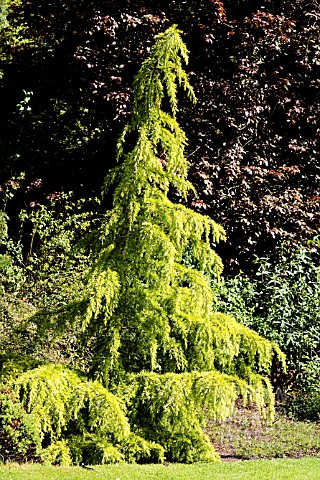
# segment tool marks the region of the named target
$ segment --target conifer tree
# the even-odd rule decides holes
[[[268,405],[271,416],[273,410],[272,389],[266,377],[275,353],[282,359],[278,348],[229,316],[213,312],[214,298],[208,280],[208,276],[221,274],[222,261],[210,246],[226,236],[223,228],[208,217],[195,213],[183,203],[193,186],[187,181],[188,163],[184,154],[186,138],[177,121],[179,86],[194,102],[195,96],[181,63],[189,58],[178,28],[174,26],[156,37],[156,42],[135,79],[133,91],[134,100],[131,120],[118,142],[118,167],[105,179],[104,190],[113,189],[113,207],[105,216],[85,298],[58,312],[74,321],[82,313],[83,327],[92,347],[91,375],[102,382],[88,382],[85,375],[55,365],[31,366],[28,362],[21,376],[19,362],[14,369],[10,358],[0,366],[0,376],[19,377],[5,382],[17,389],[24,407],[35,416],[40,436],[51,442],[46,451],[51,460],[59,456],[67,462],[88,461],[98,463],[123,460],[162,461],[165,456],[168,460],[185,462],[217,460],[218,456],[203,430],[204,414],[213,418],[226,418],[232,411],[236,399],[242,396],[243,402],[254,401],[262,409]],[[173,203],[170,199],[170,192],[180,192],[181,203]],[[56,312],[50,312],[56,327]]]
[[[95,334],[96,344],[92,373],[107,384],[125,373],[146,371],[159,373],[221,370],[230,373],[236,372],[236,367],[231,365],[232,359],[239,354],[240,345],[254,345],[252,359],[249,352],[243,352],[244,364],[253,366],[257,358],[264,367],[270,362],[270,345],[259,350],[259,337],[236,324],[232,318],[212,313],[214,298],[208,282],[208,275],[219,275],[222,269],[222,261],[210,245],[226,237],[223,228],[208,217],[196,213],[182,203],[173,203],[169,198],[169,192],[176,189],[184,200],[192,186],[187,179],[189,165],[184,153],[186,138],[177,121],[178,103],[178,87],[182,87],[192,102],[196,99],[181,62],[188,62],[188,52],[175,25],[156,37],[156,42],[134,81],[132,118],[119,140],[117,153],[119,165],[105,180],[105,191],[115,184],[112,210],[107,214],[101,237],[102,246],[93,269],[89,285],[89,302],[84,325],[86,331]]]
[[[113,208],[107,216],[101,240],[103,245],[91,277],[91,299],[86,318],[86,327],[94,327],[98,332],[98,349],[94,369],[103,375],[113,374],[122,370],[137,372],[143,370],[163,372],[187,371],[205,366],[208,370],[212,365],[212,359],[207,355],[209,339],[208,333],[213,297],[205,275],[213,272],[218,275],[222,268],[221,260],[210,247],[210,242],[224,238],[224,229],[210,219],[193,212],[182,204],[173,204],[168,197],[170,188],[178,190],[184,200],[192,187],[186,179],[188,171],[188,163],[184,155],[186,139],[176,119],[178,109],[177,86],[183,87],[190,99],[195,102],[194,94],[182,65],[182,60],[188,62],[187,51],[176,27],[171,27],[164,33],[159,35],[149,57],[143,64],[135,80],[133,90],[134,101],[132,118],[118,142],[118,161],[122,163],[105,180],[105,190],[116,181],[113,199]],[[187,255],[191,263],[190,267],[185,261]]]

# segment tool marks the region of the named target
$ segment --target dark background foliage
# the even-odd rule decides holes
[[[190,51],[189,73],[198,98],[195,108],[185,104],[181,110],[179,120],[189,139],[188,155],[191,163],[191,179],[198,191],[198,197],[189,199],[190,206],[211,216],[226,228],[229,240],[219,247],[227,273],[243,270],[251,272],[253,255],[272,254],[275,245],[280,242],[291,243],[312,238],[319,229],[319,132],[317,121],[319,114],[319,4],[315,1],[294,0],[236,1],[202,0],[173,1],[67,1],[37,2],[32,0],[9,3],[8,26],[2,33],[2,68],[0,125],[1,185],[22,171],[26,172],[26,180],[9,212],[14,227],[14,216],[21,207],[43,203],[49,194],[72,189],[78,197],[100,192],[102,180],[113,163],[116,139],[130,113],[132,80],[142,60],[148,53],[155,34],[175,23],[184,31],[184,39]]]

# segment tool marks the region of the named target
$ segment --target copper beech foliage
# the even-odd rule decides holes
[[[191,80],[198,100],[196,106],[184,105],[181,109],[181,125],[189,140],[188,158],[192,165],[190,176],[199,196],[188,198],[189,206],[214,218],[227,229],[228,241],[218,248],[227,270],[250,270],[253,256],[269,254],[279,241],[291,243],[313,237],[319,229],[319,23],[320,13],[318,0],[255,1],[245,0],[127,1],[76,1],[30,2],[12,2],[8,18],[10,26],[2,33],[3,53],[2,67],[3,73],[0,114],[2,181],[23,170],[30,180],[43,179],[42,190],[47,192],[70,188],[87,192],[100,187],[101,180],[113,162],[116,139],[131,112],[132,102],[131,84],[140,63],[148,55],[153,36],[175,23],[185,32],[184,39],[190,51]]]

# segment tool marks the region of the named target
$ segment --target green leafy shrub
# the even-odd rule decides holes
[[[279,261],[275,266],[267,259],[257,259],[258,270],[255,277],[251,279],[241,275],[234,278],[222,279],[221,284],[213,283],[213,288],[218,301],[218,310],[233,314],[238,321],[243,323],[270,340],[278,344],[282,351],[286,353],[288,373],[279,378],[276,367],[273,372],[275,384],[280,385],[288,395],[291,402],[297,393],[297,400],[292,411],[301,418],[317,418],[311,412],[310,402],[318,403],[316,390],[315,386],[318,380],[314,358],[316,354],[320,349],[320,292],[319,239],[315,239],[306,246],[297,246],[294,251],[287,251],[283,248],[278,250]],[[308,402],[309,413],[304,417],[302,397]],[[301,411],[297,408],[301,404]],[[302,390],[300,395],[297,390]]]
[[[146,440],[132,433],[131,433],[115,444],[111,443],[107,438],[101,435],[74,435],[68,438],[68,445],[73,464],[90,464],[95,465],[99,464],[122,463],[126,462],[131,463],[162,463],[164,460],[164,449],[161,445]]]
[[[73,464],[86,464],[97,465],[101,464],[124,463],[124,456],[121,452],[118,447],[114,445],[103,436],[97,436],[89,435],[87,436],[72,436],[68,441],[68,445],[70,449],[72,461]]]
[[[0,392],[0,457],[2,461],[9,461],[13,462],[40,461],[39,455],[41,451],[40,438],[34,423],[34,416],[26,413],[22,406],[11,391],[1,387]]]
[[[96,432],[114,441],[119,441],[129,433],[130,427],[122,407],[118,399],[97,382],[88,382],[83,374],[65,368],[61,365],[45,365],[24,373],[15,381],[15,389],[27,411],[32,412],[35,416],[35,423],[41,440],[48,443],[60,440],[63,434],[81,434]]]
[[[66,301],[71,300],[83,273],[88,266],[89,259],[87,253],[75,248],[77,241],[87,233],[93,231],[98,217],[93,211],[98,205],[99,201],[95,199],[75,199],[72,192],[53,195],[48,205],[38,204],[28,210],[22,210],[15,222],[19,224],[15,232],[6,231],[2,236],[2,248],[10,264],[4,272],[3,285],[6,291],[15,291],[31,301],[39,308],[50,308],[59,304],[68,293]],[[3,211],[1,216],[7,218]]]
[[[53,362],[68,363],[72,366],[85,368],[87,360],[90,356],[86,338],[82,340],[81,329],[74,326],[65,329],[61,335],[55,312],[61,313],[71,302],[77,302],[85,287],[85,282],[91,259],[89,243],[93,244],[95,240],[95,227],[98,221],[96,211],[99,201],[95,199],[75,199],[72,193],[52,195],[48,205],[35,205],[27,210],[20,211],[19,218],[11,219],[10,225],[15,224],[15,230],[8,228],[8,218],[4,210],[0,212],[0,290],[2,294],[0,298],[0,351],[14,352]],[[13,198],[16,190],[23,187],[23,179],[11,181],[15,185],[5,193],[4,206]],[[80,240],[90,231],[90,240],[85,245]]]
[[[312,360],[302,367],[297,380],[294,391],[289,393],[290,407],[290,413],[302,420],[316,421],[320,421],[320,357],[317,356]]]
[[[24,267],[25,281],[18,290],[40,310],[31,320],[38,327],[42,322],[41,338],[46,343],[63,326],[71,328],[77,341],[79,326],[94,347],[85,367],[93,381],[77,371],[49,363],[23,373],[14,381],[14,387],[27,411],[34,414],[36,427],[44,448],[46,461],[57,463],[83,462],[98,463],[137,459],[141,462],[163,460],[164,454],[174,462],[217,461],[218,456],[204,431],[204,411],[213,418],[225,418],[232,412],[236,399],[240,396],[244,404],[254,401],[270,418],[274,413],[271,387],[267,377],[274,357],[285,360],[278,348],[229,316],[212,311],[214,297],[207,278],[209,274],[219,276],[223,262],[210,245],[225,237],[224,229],[211,219],[169,199],[170,190],[177,189],[182,200],[192,188],[187,179],[189,165],[184,153],[186,138],[177,121],[177,87],[182,85],[191,99],[195,96],[181,63],[188,60],[187,50],[175,25],[160,35],[134,81],[133,114],[118,143],[118,158],[123,163],[109,174],[105,181],[106,188],[115,182],[113,207],[104,217],[96,247],[78,259],[72,248],[76,227],[74,211],[56,222],[56,214],[41,206],[26,217],[32,226]],[[183,262],[186,251],[191,257],[191,265]],[[92,267],[86,283],[85,278],[90,262]]]
[[[5,379],[12,384],[26,411],[34,415],[33,425],[44,449],[42,458],[47,463],[54,463],[66,465],[74,463],[111,463],[123,461],[146,463],[162,462],[165,457],[174,461],[187,462],[217,460],[218,457],[203,430],[205,422],[204,412],[212,418],[225,418],[232,413],[236,398],[241,397],[244,403],[255,401],[268,416],[273,415],[273,399],[269,383],[257,374],[250,373],[246,380],[215,371],[202,373],[196,372],[181,374],[170,373],[166,374],[144,373],[127,376],[115,391],[117,397],[96,381],[88,381],[84,374],[59,365],[47,364],[37,366],[36,362],[16,359],[12,356],[3,356],[1,361]],[[7,375],[10,365],[14,373],[12,377]],[[269,405],[269,412],[265,412],[265,405]]]
[[[36,343],[33,339],[37,330],[35,324],[28,321],[28,319],[36,313],[36,309],[28,300],[10,293],[3,291],[0,297],[0,352],[6,352],[6,354],[17,352],[36,357],[40,353]]]

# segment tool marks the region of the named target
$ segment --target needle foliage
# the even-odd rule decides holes
[[[107,214],[100,238],[101,246],[90,277],[88,306],[83,327],[96,336],[95,354],[90,373],[118,394],[128,406],[130,422],[146,439],[163,444],[168,459],[182,461],[215,460],[217,456],[202,430],[204,410],[214,418],[224,418],[231,413],[236,398],[254,402],[262,409],[267,406],[271,417],[273,412],[272,390],[269,382],[263,377],[268,373],[274,355],[283,356],[277,347],[226,315],[214,313],[213,307],[215,300],[207,278],[219,276],[222,270],[222,261],[212,248],[212,244],[226,237],[222,227],[208,217],[194,212],[185,205],[188,193],[193,189],[187,178],[189,165],[184,152],[187,140],[177,121],[179,86],[193,102],[196,98],[181,63],[188,61],[188,54],[178,29],[174,26],[156,37],[156,43],[139,71],[133,86],[133,114],[118,142],[118,167],[107,176],[104,183],[105,192],[113,187],[113,208]],[[172,192],[178,192],[180,201],[175,203],[170,200]]]
[[[113,196],[113,208],[107,215],[101,238],[102,246],[90,280],[90,300],[84,327],[98,331],[97,357],[92,370],[107,383],[121,372],[138,372],[142,370],[162,372],[181,372],[198,367],[210,343],[209,327],[213,296],[205,275],[214,273],[218,276],[222,269],[221,260],[210,246],[212,241],[216,242],[225,237],[224,229],[208,217],[197,214],[181,203],[173,203],[169,198],[170,190],[178,191],[182,201],[193,188],[187,179],[189,165],[184,153],[186,138],[176,119],[178,108],[177,86],[181,86],[191,100],[195,101],[194,93],[182,65],[182,60],[187,61],[187,50],[176,27],[171,27],[164,33],[159,35],[149,57],[143,64],[135,80],[133,88],[134,101],[132,118],[120,138],[118,144],[118,157],[119,165],[105,180],[105,191],[115,184]],[[188,266],[184,260],[188,256],[193,266]],[[200,341],[194,341],[198,335]]]
[[[226,237],[223,228],[208,217],[194,212],[186,206],[188,192],[194,190],[187,178],[189,165],[184,152],[188,140],[177,122],[178,106],[178,91],[184,90],[191,101],[195,101],[194,93],[181,63],[188,61],[188,53],[177,28],[173,26],[158,36],[149,56],[144,62],[134,82],[132,116],[118,142],[117,154],[118,166],[105,178],[104,191],[113,191],[113,206],[105,216],[98,241],[93,246],[95,258],[81,306],[82,328],[90,343],[92,359],[89,373],[90,381],[76,372],[57,366],[43,366],[27,370],[15,380],[15,387],[26,410],[35,414],[38,431],[46,447],[47,457],[58,463],[88,461],[95,463],[125,460],[134,461],[162,461],[165,455],[168,460],[187,462],[217,460],[218,456],[203,430],[205,414],[216,419],[226,418],[232,411],[236,398],[241,397],[245,402],[254,402],[271,417],[273,413],[272,389],[266,377],[275,355],[284,360],[278,348],[229,316],[214,311],[215,300],[209,281],[209,277],[220,275],[223,264],[211,245]],[[70,321],[77,311],[74,303],[69,311]],[[174,193],[179,200],[175,204],[171,199]]]

